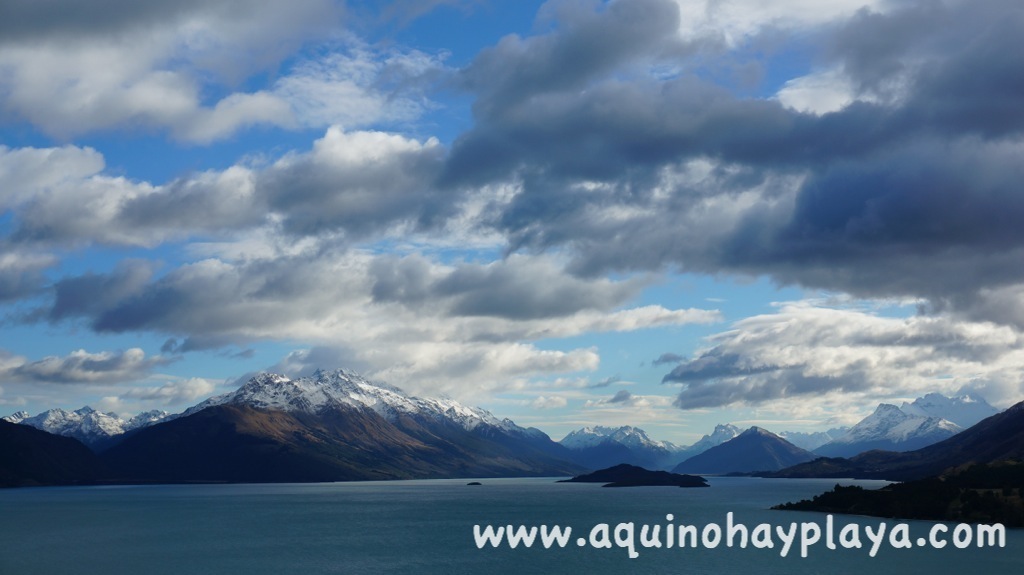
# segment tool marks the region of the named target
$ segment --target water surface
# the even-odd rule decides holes
[[[717,549],[644,549],[637,543],[638,558],[630,559],[625,549],[578,548],[575,540],[599,523],[633,522],[638,536],[640,525],[725,524],[727,512],[752,529],[758,522],[786,526],[791,522],[817,521],[824,529],[825,515],[767,510],[772,504],[806,498],[831,488],[836,480],[779,480],[744,478],[710,478],[711,488],[652,487],[609,489],[592,484],[559,484],[550,479],[481,479],[482,486],[466,486],[469,479],[319,484],[206,485],[39,488],[0,490],[0,573],[107,575],[114,573],[162,574],[477,573],[695,573],[724,574],[963,573],[1010,574],[1024,571],[1024,530],[1009,530],[1004,549],[893,549],[884,544],[873,559],[865,549],[828,551],[822,543],[810,548],[808,558],[800,558],[798,548],[781,558],[778,549],[730,549],[721,544]],[[565,549],[476,548],[473,525],[560,525],[573,527],[572,541]],[[881,519],[836,515],[836,524],[858,523],[877,527]],[[932,522],[909,522],[914,538],[926,534]],[[845,482],[874,487],[882,482]]]

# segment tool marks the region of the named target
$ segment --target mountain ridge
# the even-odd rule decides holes
[[[833,458],[823,457],[764,475],[770,477],[847,477],[869,479],[883,479],[900,481],[921,479],[940,474],[947,469],[973,463],[981,464],[1009,460],[1024,460],[1024,400],[1001,412],[987,418],[958,434],[934,444],[909,452],[870,451],[850,458]]]
[[[343,369],[331,372],[317,371],[312,377],[292,379],[279,374],[261,374],[250,379],[237,390],[208,399],[175,418],[141,429],[103,453],[104,462],[123,476],[184,481],[320,481],[422,478],[559,475],[570,474],[583,469],[572,462],[568,451],[537,429],[520,427],[509,419],[499,419],[484,409],[467,407],[453,400],[413,397],[390,385],[373,383]]]
[[[675,473],[721,474],[776,470],[814,459],[813,454],[796,446],[775,434],[756,426],[752,426],[735,437],[688,459],[673,468]]]

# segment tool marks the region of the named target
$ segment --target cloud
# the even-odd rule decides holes
[[[118,399],[122,401],[131,400],[146,402],[152,404],[173,405],[192,404],[213,394],[216,388],[215,384],[208,380],[200,378],[190,378],[188,379],[171,381],[157,387],[135,387],[120,395]]]
[[[660,365],[674,363],[678,363],[684,360],[686,358],[678,354],[672,353],[664,353],[652,362],[656,366]]]
[[[57,258],[51,255],[28,252],[4,245],[0,240],[0,246],[4,251],[0,255],[0,302],[14,301],[33,296],[41,292],[47,281],[44,271],[56,264]]]
[[[767,30],[775,29],[794,30],[805,32],[849,17],[862,9],[880,10],[887,7],[887,2],[876,0],[842,0],[826,2],[818,2],[814,0],[776,0],[769,2],[754,0],[676,0],[680,13],[680,34],[685,37],[713,35],[721,38],[726,45],[735,47]]]
[[[683,385],[674,404],[684,409],[793,402],[807,403],[838,398],[854,403],[861,398],[916,397],[929,392],[954,393],[964,389],[988,389],[988,400],[1001,404],[1018,400],[1023,390],[1018,373],[1024,357],[1020,351],[1021,333],[1012,328],[988,322],[964,322],[948,316],[885,317],[861,309],[822,307],[810,301],[783,304],[776,313],[751,317],[737,322],[732,329],[709,338],[710,346],[679,365],[664,377],[664,382]]]
[[[26,246],[87,246],[91,244],[152,247],[169,242],[209,237],[218,238],[269,228],[271,232],[299,236],[336,234],[352,242],[402,230],[409,233],[445,225],[445,218],[461,210],[462,194],[433,187],[430,183],[441,164],[444,151],[436,139],[421,141],[393,134],[371,131],[348,132],[333,126],[305,153],[289,153],[266,166],[235,165],[221,171],[200,172],[158,185],[103,174],[104,158],[92,149],[74,147],[9,149],[0,147],[0,177],[11,184],[0,193],[0,205],[10,210],[13,225],[9,240]]]
[[[620,403],[628,403],[632,399],[632,395],[629,391],[625,390],[619,390],[613,397],[607,400],[607,403],[613,404]]]
[[[55,324],[80,325],[99,333],[153,333],[168,338],[164,351],[178,353],[284,339],[307,344],[312,351],[284,359],[281,371],[304,374],[318,367],[345,365],[386,381],[409,383],[420,391],[474,393],[515,385],[519,378],[596,370],[601,358],[592,348],[549,349],[536,343],[596,332],[626,332],[664,326],[720,321],[718,311],[695,309],[669,309],[659,306],[625,307],[637,291],[629,282],[582,282],[557,267],[555,260],[524,261],[519,256],[484,266],[473,263],[443,263],[420,256],[407,260],[411,273],[391,256],[355,250],[333,250],[315,243],[293,253],[272,252],[269,256],[236,260],[211,258],[154,273],[151,265],[127,261],[108,273],[66,277],[54,283],[54,301],[39,314]],[[503,297],[532,302],[551,302],[530,313],[520,313],[521,307],[492,298],[494,290]],[[487,310],[465,307],[466,298],[493,306]],[[440,291],[437,296],[421,298],[414,296],[427,288]],[[382,296],[381,278],[386,276],[388,297]],[[493,277],[512,278],[505,289]],[[383,275],[380,269],[406,271]]]
[[[416,119],[435,105],[426,97],[426,90],[449,73],[443,62],[444,55],[432,55],[415,50],[403,51],[396,49],[380,52],[351,38],[347,47],[299,63],[274,84],[273,94],[289,105],[300,125],[312,127],[340,125],[350,129],[375,125],[408,122]]]
[[[614,384],[620,383],[624,383],[621,377],[616,375],[605,378],[597,382],[587,385],[587,387],[594,388],[603,388],[608,387]]]
[[[625,412],[633,413],[642,418],[657,419],[657,412],[664,411],[672,405],[672,398],[664,396],[652,395],[638,395],[625,390],[619,390],[610,397],[603,397],[599,399],[588,399],[584,404],[585,408],[602,410],[612,416],[616,413]]]
[[[124,351],[91,353],[84,350],[77,350],[64,357],[51,356],[35,361],[29,361],[24,358],[8,356],[0,367],[4,379],[16,381],[68,384],[91,383],[114,383],[138,380],[148,377],[153,369],[166,365],[172,361],[160,356],[146,357],[144,351],[138,348],[131,348]]]
[[[114,129],[165,131],[178,140],[206,145],[254,125],[284,128],[319,127],[340,123],[353,127],[416,119],[430,104],[420,87],[443,70],[442,58],[414,51],[374,51],[350,35],[340,33],[342,3],[331,0],[313,0],[298,6],[281,0],[192,2],[178,2],[172,7],[140,7],[134,3],[111,0],[83,11],[78,3],[60,0],[32,4],[18,1],[4,5],[4,24],[0,29],[0,108],[16,118],[25,120],[48,135],[62,139]],[[323,48],[309,56],[295,58],[271,89],[248,92],[233,91],[254,73],[276,73],[283,61],[306,43],[320,43]]]
[[[986,293],[1024,285],[1019,194],[1024,122],[1020,109],[1024,15],[1012,2],[905,3],[854,12],[853,3],[797,18],[802,2],[780,3],[778,20],[760,12],[757,20],[770,26],[738,27],[755,44],[791,27],[823,26],[806,37],[821,66],[780,89],[776,99],[745,97],[707,75],[680,66],[666,75],[658,66],[679,59],[680,39],[662,24],[676,22],[674,2],[642,2],[550,9],[555,22],[548,30],[526,38],[510,37],[479,56],[461,73],[477,96],[474,126],[454,142],[441,182],[461,185],[519,181],[518,193],[501,205],[490,223],[507,236],[512,253],[558,252],[571,258],[570,270],[592,278],[611,273],[673,269],[701,273],[771,276],[777,283],[841,291],[864,297],[925,297],[933,307],[981,314]],[[604,36],[624,38],[619,50],[591,52],[579,66],[568,66],[570,56]],[[689,35],[687,48],[727,60],[709,37]],[[747,4],[735,2],[707,8],[734,21]],[[736,58],[749,57],[737,43],[727,53]],[[818,107],[796,92],[812,88]],[[636,10],[633,18],[613,17],[617,10]]]
[[[539,396],[530,402],[530,407],[537,409],[555,409],[564,407],[567,405],[567,401],[565,397],[557,396]]]
[[[299,235],[312,235],[325,231],[341,231],[359,239],[400,223],[411,224],[412,229],[430,225],[435,217],[451,213],[461,198],[452,192],[434,187],[431,183],[443,160],[443,149],[436,139],[431,138],[423,142],[397,135],[374,131],[348,132],[334,126],[317,142],[309,154],[284,157],[263,174],[260,183],[260,194],[274,212],[282,214],[281,225],[286,232]]]
[[[490,316],[521,320],[567,316],[586,310],[607,311],[636,296],[644,283],[640,281],[619,281],[581,279],[567,274],[547,258],[530,258],[518,256],[481,265],[469,263],[445,270],[434,267],[422,256],[378,258],[370,270],[374,276],[373,295],[376,302],[397,302],[409,305],[420,305],[429,300],[435,305],[448,301],[453,315],[466,316]]]

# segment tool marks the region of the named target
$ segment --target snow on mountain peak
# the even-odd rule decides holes
[[[559,442],[564,446],[571,449],[581,449],[594,447],[608,441],[616,442],[633,449],[647,449],[666,450],[670,452],[678,451],[679,447],[667,441],[659,441],[651,439],[643,429],[631,426],[622,426],[617,428],[602,426],[588,426],[571,432]]]
[[[166,412],[158,411],[147,412],[126,420],[113,413],[100,412],[88,406],[73,411],[57,408],[48,410],[35,416],[31,416],[25,411],[3,418],[7,421],[28,425],[47,432],[77,439],[88,445],[98,444],[131,430],[158,422],[169,416]]]
[[[419,398],[408,395],[396,387],[381,383],[371,382],[356,374],[339,369],[334,371],[317,370],[312,376],[293,379],[280,374],[264,373],[252,378],[236,391],[208,399],[188,410],[182,415],[189,415],[211,406],[227,404],[248,406],[257,408],[314,413],[341,406],[372,410],[392,422],[403,414],[451,421],[470,431],[483,424],[507,431],[531,433],[507,419],[501,420],[484,409],[466,406],[450,398]]]
[[[917,415],[909,413],[894,405],[882,403],[878,405],[874,412],[855,425],[845,434],[831,442],[837,444],[846,444],[884,439],[895,442],[904,442],[914,438],[926,436],[937,432],[948,436],[963,429],[954,423],[939,417]]]
[[[26,411],[18,411],[8,416],[2,417],[3,420],[8,422],[17,424],[30,417],[30,414]]]
[[[970,394],[966,394],[956,397],[949,397],[936,393],[930,393],[909,403],[904,402],[900,409],[907,414],[924,417],[938,417],[952,422],[963,428],[970,427],[982,420],[996,414],[999,410],[987,403],[983,398]]]

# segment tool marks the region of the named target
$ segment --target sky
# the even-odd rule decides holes
[[[689,444],[721,422],[807,432],[854,423],[881,402],[897,403],[929,393],[974,393],[1003,408],[1024,399],[1024,62],[1024,7],[1016,0],[548,0],[243,1],[5,0],[0,6],[0,414],[86,406],[127,415],[154,408],[177,412],[265,370],[298,376],[341,367],[424,396],[446,395],[560,437],[583,425],[638,425],[657,438]]]

